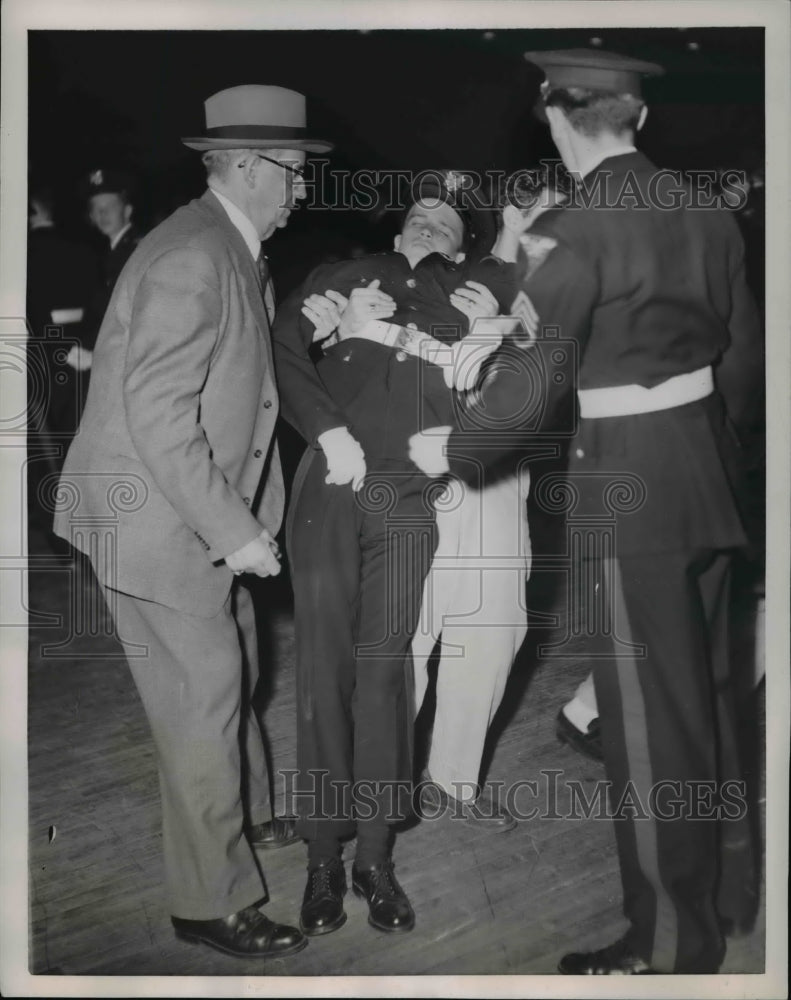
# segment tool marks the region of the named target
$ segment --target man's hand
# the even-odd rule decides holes
[[[352,290],[349,297],[348,304],[343,312],[338,328],[340,339],[354,335],[367,323],[372,320],[388,318],[395,313],[395,301],[387,294],[379,290],[380,279],[375,279],[366,287],[359,287]]]
[[[468,280],[465,284],[454,290],[449,297],[450,304],[466,315],[470,321],[480,318],[494,317],[499,311],[499,305],[494,295],[485,285],[479,282]]]
[[[366,471],[366,465],[364,453],[360,445],[345,427],[336,427],[324,432],[317,440],[325,455],[327,462],[328,472],[324,482],[328,484],[343,485],[351,482],[354,492],[360,490]]]
[[[452,427],[446,425],[432,428],[416,433],[409,438],[409,457],[423,473],[433,478],[437,477],[449,472],[449,464],[445,453],[447,444]]]
[[[305,299],[301,311],[315,326],[313,338],[313,344],[323,340],[334,332],[340,323],[341,316],[349,301],[345,296],[333,290],[327,290],[326,294],[312,294]]]
[[[258,537],[225,558],[226,565],[237,575],[244,573],[252,573],[260,577],[274,576],[279,574],[281,566],[279,561],[280,557],[279,547],[267,529],[263,529]]]
[[[459,391],[466,391],[474,388],[478,380],[482,363],[501,345],[503,338],[503,331],[499,324],[482,319],[475,323],[470,333],[465,338],[451,346],[452,364],[444,369],[445,384]]]

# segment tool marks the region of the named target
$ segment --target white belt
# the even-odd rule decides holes
[[[376,320],[369,321],[360,329],[345,339],[362,339],[372,341],[398,351],[403,357],[409,355],[443,368],[445,381],[449,388],[465,391],[475,387],[482,363],[502,343],[504,326],[496,317],[478,321],[468,336],[461,341],[453,343],[445,343],[420,330]],[[510,318],[505,317],[505,329],[512,324]]]
[[[585,419],[624,416],[663,410],[679,406],[705,398],[714,391],[713,368],[707,366],[695,371],[670,378],[651,388],[635,384],[593,389],[581,389],[577,391],[580,407],[580,416]]]

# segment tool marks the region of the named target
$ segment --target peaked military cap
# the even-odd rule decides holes
[[[496,222],[491,203],[491,193],[478,173],[449,169],[429,169],[416,174],[410,181],[403,192],[406,209],[405,217],[411,207],[418,202],[445,201],[460,217],[464,227],[464,250],[475,255],[482,255],[489,251],[496,235]]]
[[[86,200],[95,195],[106,193],[115,193],[128,198],[133,195],[134,181],[130,174],[120,170],[99,168],[91,171],[84,180],[82,184],[82,195]]]
[[[660,65],[611,52],[595,49],[572,49],[526,53],[526,59],[545,71],[546,80],[542,90],[574,87],[620,94],[631,94],[642,99],[641,83],[643,78],[662,75],[665,71]]]

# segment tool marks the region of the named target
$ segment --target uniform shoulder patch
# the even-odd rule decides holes
[[[520,237],[520,243],[527,259],[527,268],[524,276],[525,280],[531,277],[544,262],[554,248],[558,245],[558,241],[552,237],[527,232]]]
[[[514,317],[519,319],[523,326],[524,332],[530,340],[535,339],[536,333],[535,310],[524,290],[520,290],[513,302],[510,308],[510,314]]]

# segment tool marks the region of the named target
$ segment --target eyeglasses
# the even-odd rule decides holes
[[[255,156],[261,159],[276,165],[282,168],[292,174],[295,180],[304,181],[305,175],[304,167],[294,167],[269,157],[256,153]]]

